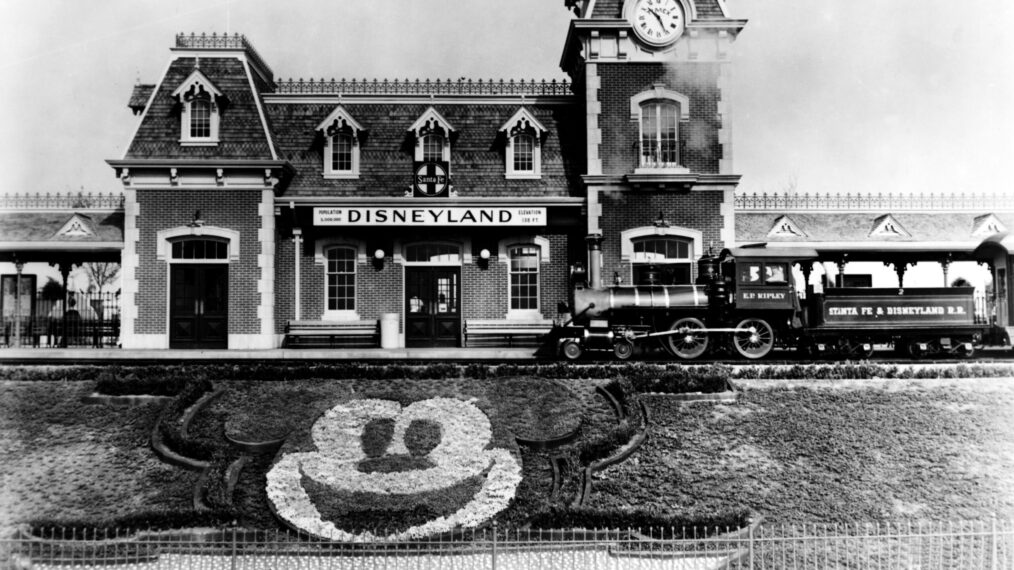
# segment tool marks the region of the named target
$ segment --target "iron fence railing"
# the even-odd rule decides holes
[[[294,533],[247,531],[241,529],[159,532],[141,532],[57,529],[21,529],[15,535],[0,539],[0,562],[16,568],[82,568],[117,565],[133,568],[230,568],[404,568],[507,569],[522,568],[593,569],[781,569],[943,569],[994,570],[1014,568],[1014,524],[1008,520],[993,519],[982,521],[881,523],[849,525],[757,525],[738,530],[712,529],[708,532],[679,529],[583,530],[562,531],[489,529],[416,541],[388,542],[374,541],[336,542]]]
[[[19,299],[15,303],[13,297],[5,296],[0,313],[0,328],[4,345],[10,347],[79,347],[83,346],[106,347],[117,345],[120,333],[120,312],[119,295],[108,292],[98,293],[71,293],[68,297],[66,314],[63,299],[53,299],[39,294],[33,297]]]

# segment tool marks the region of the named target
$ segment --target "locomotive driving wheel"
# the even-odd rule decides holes
[[[773,329],[765,320],[757,318],[748,318],[741,321],[735,328],[739,330],[733,333],[733,344],[738,353],[748,359],[760,359],[769,353],[773,347],[775,335]]]
[[[566,359],[573,361],[579,359],[583,352],[581,345],[575,340],[568,340],[561,345],[561,352]]]
[[[702,330],[706,328],[703,322],[698,319],[689,317],[676,320],[670,327],[670,331],[681,331],[666,336],[664,342],[668,350],[677,357],[686,360],[694,359],[704,354],[708,346],[708,334]]]

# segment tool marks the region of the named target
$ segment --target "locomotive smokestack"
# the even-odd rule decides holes
[[[594,233],[586,236],[586,241],[588,245],[588,284],[590,288],[597,289],[602,289],[602,256],[601,245],[604,237],[599,233]]]

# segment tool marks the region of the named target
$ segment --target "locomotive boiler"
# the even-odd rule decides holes
[[[871,288],[832,288],[800,299],[791,266],[818,261],[817,251],[799,248],[744,247],[723,250],[719,256],[706,255],[698,260],[698,277],[693,285],[635,285],[594,288],[585,283],[583,272],[574,275],[568,322],[554,331],[558,350],[567,359],[577,359],[586,351],[611,351],[619,359],[631,358],[637,347],[659,346],[674,357],[688,361],[702,356],[717,346],[751,360],[765,357],[775,346],[801,349],[812,355],[821,353],[852,357],[869,357],[877,345],[892,345],[910,357],[947,353],[970,356],[990,332],[987,324],[976,321],[972,287],[875,289]]]

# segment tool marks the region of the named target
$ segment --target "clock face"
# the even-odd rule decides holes
[[[646,43],[653,46],[663,46],[672,43],[682,34],[685,26],[685,16],[680,3],[676,0],[637,0],[633,8],[630,18],[634,31],[639,38]]]

